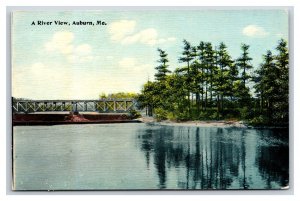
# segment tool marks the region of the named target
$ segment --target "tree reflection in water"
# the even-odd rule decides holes
[[[140,148],[145,153],[145,157],[148,170],[150,167],[150,160],[152,160],[158,176],[158,188],[163,189],[170,189],[174,188],[187,189],[250,189],[265,188],[270,189],[278,187],[271,184],[276,183],[279,187],[288,185],[288,145],[283,143],[277,146],[273,144],[261,144],[260,142],[265,139],[266,135],[262,134],[262,131],[250,131],[246,129],[230,128],[210,128],[188,127],[156,126],[150,126],[145,130],[139,131],[137,137]],[[269,131],[269,137],[274,137],[274,132]],[[170,173],[175,170],[176,175]],[[176,187],[171,187],[174,182]]]
[[[281,186],[288,186],[289,180],[289,165],[288,167],[289,161],[289,146],[284,146],[283,142],[288,142],[288,137],[285,133],[289,132],[284,129],[277,129],[276,134],[277,138],[275,140],[269,137],[273,135],[273,132],[269,130],[265,130],[259,131],[260,140],[264,143],[257,149],[257,155],[256,162],[258,165],[260,174],[266,181],[266,188],[273,188],[274,183],[279,182]],[[264,142],[269,139],[274,141],[272,146],[268,146],[268,143]]]

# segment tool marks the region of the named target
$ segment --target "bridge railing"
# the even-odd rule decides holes
[[[117,112],[128,112],[133,109],[136,109],[136,103],[135,99],[109,99],[87,100],[18,100],[14,99],[12,103],[12,108],[14,113],[22,113],[45,112],[59,112],[67,111],[90,112],[98,112],[102,113]]]

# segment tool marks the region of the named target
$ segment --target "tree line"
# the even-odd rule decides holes
[[[158,48],[159,59],[156,68],[155,81],[149,81],[144,84],[141,93],[137,98],[141,108],[146,107],[149,116],[153,115],[159,120],[165,119],[188,120],[212,120],[229,119],[246,120],[251,123],[255,124],[270,125],[287,125],[289,113],[288,109],[289,89],[289,56],[287,42],[281,38],[275,48],[275,55],[269,49],[263,56],[263,62],[254,70],[251,57],[249,53],[250,46],[245,44],[241,44],[241,52],[239,57],[235,59],[229,53],[226,45],[222,42],[218,45],[214,47],[211,42],[205,42],[201,41],[198,45],[193,45],[186,40],[183,40],[183,50],[177,61],[183,64],[172,72],[170,70],[168,55],[165,50]]]

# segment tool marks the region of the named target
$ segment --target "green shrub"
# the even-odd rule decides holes
[[[258,116],[253,118],[249,120],[249,124],[255,126],[269,125],[270,121],[269,123],[269,119],[262,115],[260,115]]]
[[[176,115],[176,119],[179,121],[186,121],[190,119],[188,112],[185,112],[181,113],[177,113]]]
[[[173,120],[177,120],[177,116],[172,112],[168,112],[167,115],[167,119],[175,121]]]
[[[213,112],[212,112],[209,117],[211,120],[216,120],[220,118],[220,113],[219,116],[217,111]]]
[[[206,111],[202,111],[200,112],[195,120],[213,120],[218,119],[218,115],[217,111],[216,111],[212,109],[207,109]]]
[[[129,112],[129,116],[131,119],[135,119],[141,117],[141,114],[137,111],[133,109],[132,108]]]
[[[155,109],[154,111],[156,120],[159,121],[166,120],[167,118],[168,112],[165,110],[161,108],[155,108]]]

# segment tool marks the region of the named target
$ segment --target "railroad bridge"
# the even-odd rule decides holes
[[[69,111],[88,112],[92,112],[109,113],[113,112],[126,113],[133,109],[136,109],[136,103],[135,99],[118,99],[109,99],[87,100],[26,100],[12,99],[12,107],[13,113],[23,113],[46,112],[58,112]]]

